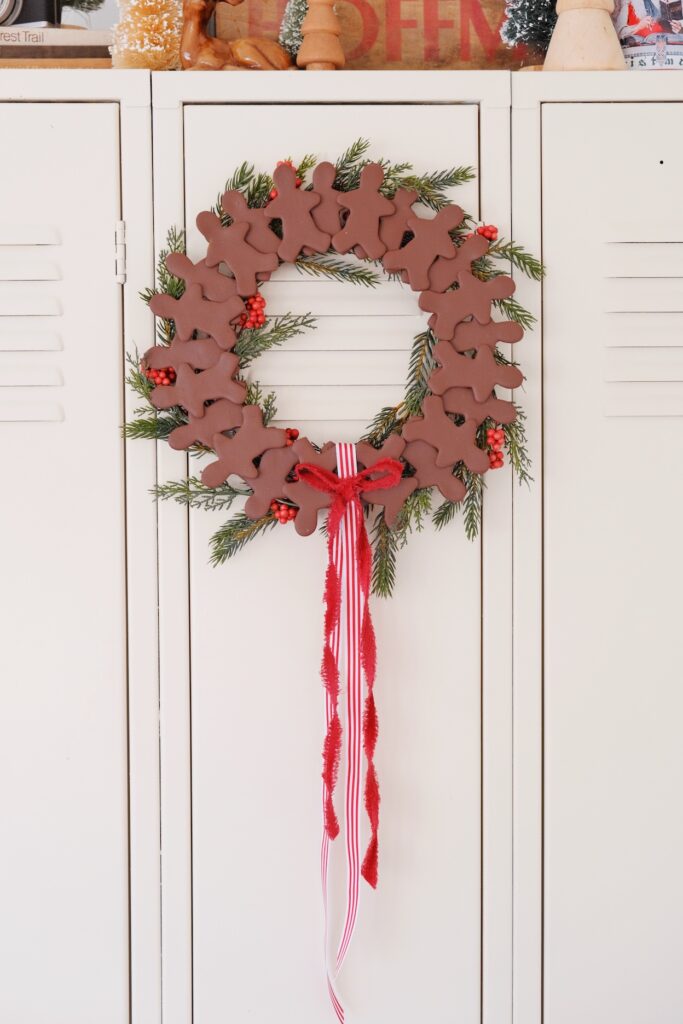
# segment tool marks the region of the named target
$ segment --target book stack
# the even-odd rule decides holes
[[[0,27],[0,68],[52,67],[67,68],[104,68],[111,67],[110,47],[112,42],[112,32],[83,29],[74,26],[49,28],[15,25]]]

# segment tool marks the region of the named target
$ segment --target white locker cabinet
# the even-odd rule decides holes
[[[537,444],[543,413],[542,485],[537,495],[520,498],[516,547],[520,573],[515,640],[520,652],[514,683],[519,696],[517,782],[531,782],[530,761],[543,746],[535,797],[543,824],[543,1019],[549,1024],[620,1022],[624,1024],[677,1024],[683,1017],[683,984],[679,967],[681,952],[683,819],[678,808],[683,779],[680,599],[683,558],[678,541],[683,490],[677,464],[683,409],[683,204],[674,200],[683,174],[683,95],[679,76],[652,84],[638,102],[620,94],[621,75],[602,101],[593,81],[563,88],[551,78],[547,85],[520,83],[513,126],[519,168],[525,159],[533,168],[514,199],[513,225],[517,239],[532,245],[542,224],[543,258],[549,273],[543,288],[542,353],[535,347],[530,367],[532,434]],[[520,810],[515,823],[521,855],[538,839],[531,791],[519,786]],[[540,963],[540,946],[519,930],[521,961]],[[535,666],[543,672],[543,719],[531,700]],[[539,619],[530,623],[529,589],[542,575],[542,605],[531,604]],[[523,887],[530,861],[516,856],[520,902],[532,889]],[[542,206],[531,198],[541,183]]]
[[[160,590],[163,898],[165,1015],[176,1024],[211,1024],[219,1015],[266,1024],[283,1010],[302,1024],[318,1024],[331,1014],[323,973],[319,851],[321,821],[319,772],[324,700],[319,678],[325,545],[320,535],[301,540],[291,531],[275,531],[219,570],[208,565],[208,541],[222,517],[160,506]],[[381,728],[378,763],[383,797],[380,890],[364,892],[358,928],[340,983],[352,1022],[428,1020],[444,1024],[503,1020],[498,1008],[510,1008],[509,889],[509,750],[501,720],[488,718],[491,699],[504,719],[509,686],[504,653],[482,649],[482,600],[505,616],[509,592],[508,480],[502,473],[491,488],[491,520],[498,518],[496,584],[479,544],[469,544],[459,527],[437,537],[428,529],[402,553],[396,601],[374,603],[379,650],[378,700]],[[240,78],[239,103],[231,103],[211,76],[155,79],[155,153],[161,154],[155,192],[157,245],[171,223],[187,226],[189,256],[199,258],[205,245],[193,222],[198,212],[212,204],[228,176],[246,158],[265,170],[281,158],[313,152],[321,159],[334,158],[359,135],[372,140],[372,155],[413,160],[418,170],[471,164],[478,179],[456,193],[466,208],[504,226],[508,215],[506,76],[428,76],[401,86],[400,76],[280,76],[276,99],[267,77]],[[311,312],[319,318],[318,328],[259,360],[252,374],[277,393],[280,425],[296,425],[316,441],[357,438],[376,410],[401,395],[411,340],[425,322],[410,291],[387,281],[374,291],[304,277],[284,267],[264,289],[269,312]],[[158,461],[162,479],[184,474],[185,457],[161,448]],[[500,833],[486,832],[482,878],[482,807]],[[342,851],[336,843],[337,893],[343,893]],[[484,1010],[481,995],[482,929],[484,933]],[[482,888],[491,931],[482,922]],[[482,676],[488,678],[482,726]],[[342,909],[333,898],[334,929]]]
[[[0,74],[0,140],[0,444],[4,494],[0,507],[0,802],[3,838],[0,847],[0,1020],[22,1024],[128,1024],[130,999],[126,544],[125,460],[121,431],[124,414],[122,378],[124,289],[117,279],[113,240],[129,199],[130,178],[121,172],[122,147],[141,124],[134,109],[122,114],[122,105],[149,107],[146,77],[102,80],[100,102],[74,103],[76,80]],[[150,263],[149,203],[144,203],[132,235],[137,249]],[[137,139],[136,156],[143,174],[150,176],[148,131]]]

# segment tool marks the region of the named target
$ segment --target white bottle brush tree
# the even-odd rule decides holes
[[[295,59],[303,41],[302,30],[302,23],[308,11],[308,0],[288,0],[281,25],[279,39],[280,43]]]

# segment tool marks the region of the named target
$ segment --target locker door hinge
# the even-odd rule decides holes
[[[115,278],[117,283],[122,284],[126,283],[126,226],[124,221],[120,221],[116,223],[115,232]]]

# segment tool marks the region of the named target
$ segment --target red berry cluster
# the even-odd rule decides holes
[[[481,235],[491,242],[498,240],[498,228],[494,225],[482,225],[477,228],[477,234]]]
[[[299,433],[298,429],[294,428],[286,428],[285,432],[287,436],[286,446],[291,446],[294,442],[299,437]]]
[[[491,469],[501,468],[504,463],[503,453],[502,449],[505,437],[503,430],[491,428],[487,430],[487,443],[491,449],[488,453],[489,459],[489,464]]]
[[[299,510],[296,507],[276,501],[272,501],[270,507],[271,511],[274,517],[283,525],[295,519]]]
[[[176,379],[176,373],[173,367],[166,367],[161,369],[154,369],[148,368],[144,369],[145,377],[156,386],[167,386],[173,384]]]
[[[277,166],[281,166],[286,165],[291,167],[297,170],[296,187],[300,188],[303,183],[303,179],[298,176],[298,170],[294,164],[291,160],[283,160],[281,161],[277,161]],[[278,195],[278,190],[274,188],[269,193],[269,199],[275,199]]]
[[[476,234],[483,236],[489,241],[494,242],[498,239],[498,228],[494,225],[481,225],[476,228]],[[464,237],[469,238],[474,237],[475,232],[470,232]]]
[[[249,329],[253,329],[264,325],[266,320],[265,313],[266,300],[259,292],[246,299],[246,312],[242,313],[240,319],[240,323],[243,328]]]

